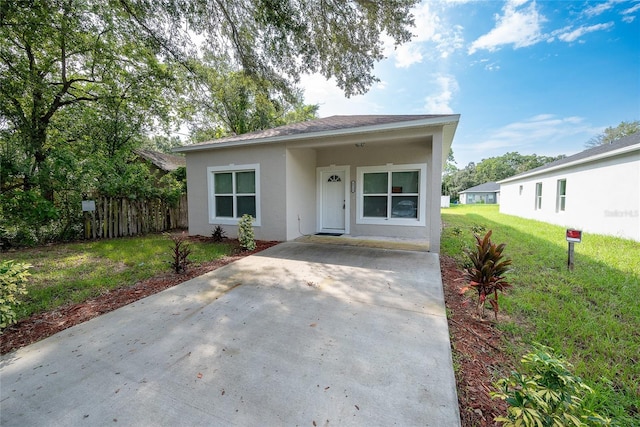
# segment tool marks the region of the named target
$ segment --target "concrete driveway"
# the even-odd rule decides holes
[[[1,358],[0,424],[4,426],[151,425],[190,426],[347,426],[460,426],[438,257],[431,253],[290,242],[284,243],[72,328]]]

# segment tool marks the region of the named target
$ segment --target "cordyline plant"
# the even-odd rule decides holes
[[[477,311],[480,318],[484,317],[484,308],[486,299],[493,294],[493,298],[488,298],[493,310],[497,321],[498,310],[499,312],[498,295],[498,291],[504,292],[506,288],[512,286],[505,279],[505,274],[509,271],[509,267],[512,262],[510,259],[504,259],[503,251],[506,245],[505,243],[498,245],[491,242],[491,236],[492,232],[490,229],[482,239],[474,233],[476,241],[475,250],[465,250],[466,254],[472,262],[472,266],[465,268],[465,278],[469,281],[468,285],[461,289],[461,294],[470,289],[475,289],[478,294]]]
[[[177,274],[186,272],[188,266],[191,262],[188,258],[191,253],[191,249],[188,242],[188,237],[185,233],[179,234],[173,234],[165,233],[172,242],[171,249],[171,260],[169,262],[173,271]]]

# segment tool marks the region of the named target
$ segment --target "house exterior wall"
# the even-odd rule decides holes
[[[547,172],[539,175],[501,183],[501,196],[500,212],[550,223],[570,228],[580,229],[588,233],[610,235],[640,241],[640,153],[636,151],[627,154]],[[565,211],[560,210],[557,203],[558,191],[558,180],[566,180]],[[542,183],[542,206],[536,210],[536,183]]]
[[[359,185],[357,171],[358,167],[371,166],[385,166],[391,163],[395,165],[412,164],[426,164],[431,156],[431,144],[426,142],[421,144],[415,143],[392,147],[388,145],[366,145],[360,148],[353,145],[318,149],[317,154],[317,167],[328,167],[332,165],[349,165],[350,181],[356,181],[356,189]],[[381,236],[407,238],[428,239],[429,235],[426,226],[396,226],[357,224],[358,192],[350,192],[348,196],[350,200],[349,225],[351,234],[355,236]],[[426,200],[421,201],[426,204],[432,192],[427,190]],[[427,189],[431,187],[430,179],[427,179]],[[438,191],[438,210],[440,195]]]
[[[316,150],[309,148],[300,149],[286,149],[286,165],[287,169],[286,184],[286,211],[287,221],[286,240],[292,240],[302,235],[315,233],[317,220],[316,213]]]
[[[472,192],[468,193],[460,193],[460,204],[480,204],[482,203],[487,204],[495,204],[499,203],[498,193],[494,192]]]
[[[285,186],[286,152],[283,144],[275,144],[262,146],[242,147],[232,147],[222,150],[206,150],[186,153],[187,167],[187,184],[189,204],[189,234],[209,236],[216,224],[209,224],[209,204],[207,167],[253,164],[260,164],[260,174],[259,181],[261,222],[259,226],[254,227],[255,237],[260,240],[285,240],[287,236],[285,212],[286,200]],[[222,225],[228,237],[237,237],[237,225]]]
[[[209,236],[216,225],[209,217],[212,182],[209,177],[224,167],[232,170],[232,166],[259,165],[259,195],[256,199],[259,203],[260,223],[254,226],[256,238],[263,240],[292,240],[303,235],[320,231],[318,191],[319,187],[318,172],[324,168],[345,167],[345,208],[348,213],[345,223],[346,232],[354,236],[375,236],[426,240],[432,252],[439,252],[440,226],[440,198],[443,144],[443,127],[435,127],[417,132],[412,130],[320,138],[301,141],[291,140],[284,142],[223,147],[186,152],[189,207],[189,234]],[[393,225],[383,224],[384,218],[359,218],[358,209],[361,192],[358,173],[364,173],[363,167],[385,170],[420,170],[418,219],[396,217],[386,220]],[[230,219],[222,226],[229,237],[237,237],[237,225]],[[351,191],[351,181],[355,181],[356,192]]]

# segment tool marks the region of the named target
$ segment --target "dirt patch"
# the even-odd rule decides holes
[[[474,314],[474,302],[470,297],[460,294],[459,290],[463,284],[463,274],[451,257],[441,256],[441,267],[449,327],[452,343],[460,413],[463,427],[476,427],[495,426],[494,417],[507,413],[505,402],[491,399],[489,395],[492,384],[497,378],[505,375],[511,368],[509,357],[501,351],[501,333],[491,321],[481,320]],[[133,286],[110,291],[96,298],[77,304],[67,305],[52,311],[39,314],[9,327],[0,336],[0,354],[4,354],[38,341],[70,327],[126,305],[228,264],[248,255],[261,251],[278,243],[258,241],[256,251],[242,252],[213,261],[193,266],[184,274],[165,273],[137,283]],[[212,241],[207,237],[196,236],[189,239],[201,241]]]
[[[111,290],[97,297],[81,303],[65,305],[54,310],[38,314],[7,327],[0,336],[0,354],[4,354],[41,340],[68,328],[141,299],[228,264],[244,257],[271,247],[279,242],[270,241],[256,241],[257,246],[254,251],[235,251],[234,255],[193,266],[183,274],[176,274],[169,272],[138,282],[132,286]],[[189,239],[193,241],[210,242],[211,238],[196,236]],[[237,246],[237,242],[229,241]]]
[[[460,293],[460,289],[464,284],[463,273],[457,266],[453,258],[441,255],[441,268],[455,370],[460,414],[463,427],[481,427],[499,425],[492,420],[497,416],[506,414],[507,405],[504,401],[491,399],[489,393],[492,389],[492,384],[499,378],[506,375],[512,369],[510,359],[501,349],[502,334],[492,321],[479,318],[475,313],[475,301],[469,296]]]

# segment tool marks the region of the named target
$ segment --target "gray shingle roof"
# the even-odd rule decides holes
[[[464,193],[479,192],[496,192],[500,191],[500,186],[498,183],[494,182],[487,182],[467,189],[459,193],[460,194]]]
[[[513,176],[499,182],[508,181],[521,176],[528,175],[534,175],[544,170],[571,163],[582,160],[586,161],[591,157],[599,156],[615,150],[634,145],[640,144],[640,132],[621,138],[611,143],[597,146],[578,153],[549,163],[539,167]]]
[[[395,123],[438,118],[452,116],[450,115],[347,115],[345,116],[339,115],[329,117],[286,125],[274,128],[212,140],[190,145],[187,147],[193,147],[201,145],[209,145],[221,143],[256,140],[294,135],[298,135],[329,131]]]
[[[145,150],[142,149],[134,151],[139,156],[147,160],[156,166],[160,169],[167,172],[175,170],[181,166],[186,166],[186,161],[185,157],[172,155],[150,150]]]

